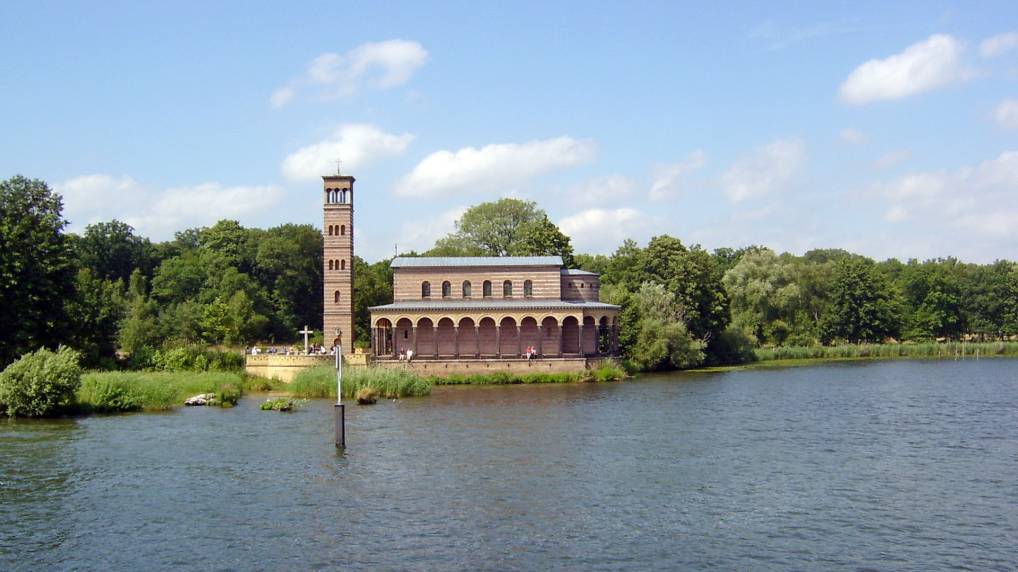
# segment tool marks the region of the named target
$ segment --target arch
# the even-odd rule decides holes
[[[334,293],[334,303],[338,304],[340,301],[341,295],[340,297],[340,292],[341,291],[337,290]]]
[[[345,270],[346,268],[346,263],[345,259],[341,259],[343,260],[340,260],[340,270]]]
[[[397,351],[405,352],[412,347],[413,337],[412,329],[413,325],[412,321],[406,317],[398,319],[396,323],[395,340]]]
[[[482,289],[483,297],[492,297],[492,282],[486,279],[483,283]]]
[[[596,343],[596,349],[597,353],[606,355],[611,353],[612,346],[611,331],[611,325],[608,316],[602,315],[598,321]]]
[[[451,297],[451,283],[448,281],[443,281],[442,286],[442,297],[447,298]]]
[[[343,189],[339,191],[339,203],[342,204],[346,204],[347,202],[347,192],[349,192],[345,189]]]
[[[500,329],[500,337],[499,352],[503,357],[518,355],[519,344],[518,339],[517,322],[512,316],[506,316],[501,319],[499,323]]]
[[[496,340],[496,324],[493,318],[487,316],[480,319],[478,323],[479,347],[479,353],[482,355],[494,355],[497,353]]]
[[[475,321],[469,317],[464,317],[459,320],[458,325],[457,339],[459,356],[474,356],[478,355],[478,341],[475,335]]]
[[[462,294],[463,298],[471,298],[471,281],[464,281],[462,284]]]
[[[543,355],[557,355],[561,353],[559,343],[560,327],[557,319],[552,316],[546,316],[541,321],[541,336],[542,334],[541,346]]]
[[[328,262],[328,268],[331,272],[334,268],[333,267],[333,260],[330,259]]]
[[[393,323],[391,319],[387,317],[379,317],[372,322],[372,327],[386,328],[393,327]]]
[[[327,232],[328,236],[333,236],[333,227],[332,225],[328,225],[327,228]]]
[[[394,340],[391,321],[387,318],[383,317],[375,321],[372,325],[371,337],[372,339],[372,349],[375,356],[382,357],[391,357],[393,353],[392,341]]]
[[[598,333],[597,322],[593,316],[585,316],[583,319],[583,325],[581,351],[584,355],[593,354],[597,352],[597,343]]]
[[[513,288],[512,281],[506,279],[503,283],[503,297],[512,297],[513,293]]]
[[[576,354],[580,353],[579,326],[579,322],[575,316],[568,316],[562,322],[561,330],[562,340],[562,354]]]
[[[417,341],[415,354],[418,356],[432,356],[435,352],[435,336],[434,323],[429,317],[422,317],[417,322]]]
[[[524,297],[533,297],[533,284],[532,280],[527,279],[524,283]]]
[[[431,292],[430,282],[424,281],[421,285],[421,294],[422,298],[430,298]]]
[[[340,236],[345,236],[346,232],[346,228],[345,225],[340,225]]]
[[[456,333],[453,320],[448,317],[443,317],[438,322],[436,333],[436,349],[438,355],[447,356],[454,356],[456,353]]]
[[[531,316],[526,316],[520,322],[520,343],[525,355],[526,349],[532,346],[537,352],[541,347],[541,340],[537,319]]]

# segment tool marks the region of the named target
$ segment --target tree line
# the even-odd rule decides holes
[[[981,265],[950,259],[877,262],[842,250],[814,250],[798,256],[757,247],[708,251],[670,236],[653,237],[645,247],[627,239],[611,256],[575,254],[570,241],[534,202],[505,199],[468,208],[450,235],[438,239],[431,250],[404,256],[561,255],[568,266],[601,273],[601,300],[622,306],[620,344],[624,357],[645,371],[748,361],[755,347],[962,338],[1001,339],[1018,334],[1018,270],[1012,261]],[[267,229],[247,228],[232,220],[177,232],[172,240],[155,243],[138,235],[128,224],[115,220],[90,224],[79,234],[67,232],[60,197],[43,182],[16,176],[0,184],[0,367],[37,348],[64,345],[78,349],[88,367],[144,366],[158,350],[197,344],[238,346],[254,343],[291,343],[304,325],[322,329],[322,234],[312,225],[286,224]],[[362,345],[369,337],[369,307],[392,301],[392,272],[388,259],[371,264],[354,257],[355,335]]]

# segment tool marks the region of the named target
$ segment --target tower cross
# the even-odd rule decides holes
[[[337,175],[341,174],[341,170],[342,160],[337,158],[335,162],[337,167],[336,170]]]
[[[309,340],[308,336],[313,333],[306,324],[304,329],[298,332],[299,334],[303,334],[304,338],[304,344],[305,354],[309,353]]]

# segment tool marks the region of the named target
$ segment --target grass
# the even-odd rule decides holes
[[[930,342],[926,343],[880,344],[862,344],[827,346],[793,346],[770,348],[760,348],[755,350],[756,358],[761,361],[854,359],[939,358],[964,358],[1006,356],[1018,356],[1018,342],[959,342],[941,343]]]
[[[111,413],[115,412],[168,410],[181,406],[187,397],[203,393],[214,393],[219,403],[225,406],[234,405],[252,381],[237,373],[223,372],[139,372],[91,372],[82,376],[81,385],[76,394],[78,408],[83,412]]]
[[[431,382],[408,371],[378,367],[344,369],[343,384],[343,398],[353,398],[359,389],[366,387],[374,388],[384,398],[415,397],[429,395],[432,388]],[[308,398],[336,398],[336,372],[331,366],[320,366],[301,371],[285,389],[293,396]]]

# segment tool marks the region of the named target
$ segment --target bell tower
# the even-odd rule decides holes
[[[324,245],[323,258],[324,298],[323,332],[326,347],[332,346],[339,330],[344,355],[353,352],[353,259],[354,247],[353,224],[353,185],[356,179],[352,176],[339,174],[337,169],[337,174],[323,176]]]

